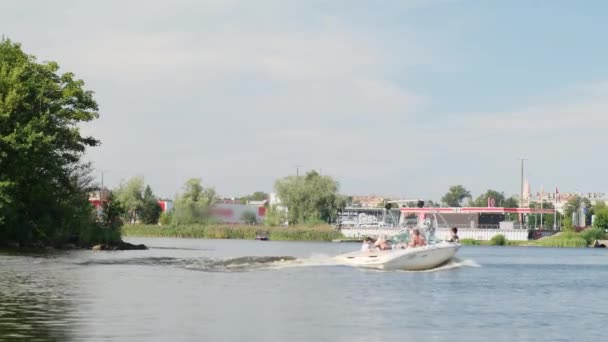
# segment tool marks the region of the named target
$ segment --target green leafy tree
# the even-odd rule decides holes
[[[122,184],[116,192],[116,198],[121,202],[125,209],[126,218],[129,223],[134,223],[137,219],[141,212],[144,204],[143,195],[145,185],[143,176],[137,176],[130,179],[125,183]]]
[[[107,201],[103,203],[102,210],[101,222],[101,226],[106,229],[113,230],[118,230],[122,227],[123,223],[122,218],[126,210],[122,203],[116,197],[111,191],[108,196]]]
[[[542,223],[543,227],[548,228],[553,228],[555,215],[553,214],[542,214]],[[529,224],[532,226],[540,226],[541,220],[541,214],[532,214],[529,218]],[[542,207],[542,209],[554,209],[553,203],[544,201]],[[528,208],[541,209],[541,204],[537,202],[531,202]],[[557,213],[558,220],[561,218],[561,214]]]
[[[85,228],[93,229],[96,224],[91,206],[88,202],[88,191],[92,191],[89,165],[81,162],[81,158],[87,147],[97,146],[99,142],[95,138],[83,136],[80,131],[81,124],[98,118],[97,107],[92,92],[84,89],[84,82],[75,78],[73,73],[59,73],[59,65],[54,62],[38,63],[35,58],[23,52],[20,45],[4,38],[0,43],[0,241],[14,240],[22,242],[35,241],[50,243],[77,239]]]
[[[201,179],[193,178],[187,181],[184,186],[184,193],[179,196],[175,203],[173,218],[173,223],[177,224],[206,223],[211,221],[209,209],[216,199],[216,191],[212,188],[203,188]]]
[[[264,225],[269,226],[279,226],[283,224],[283,223],[287,221],[287,213],[279,208],[278,206],[275,205],[267,207],[266,212],[264,218]]]
[[[142,223],[149,224],[157,224],[159,220],[162,210],[158,202],[158,199],[154,195],[150,186],[148,184],[144,191],[142,202],[142,206],[140,212],[139,218]]]
[[[345,200],[338,193],[339,184],[329,176],[321,176],[315,171],[310,171],[303,177],[298,177],[290,176],[277,180],[275,184],[275,188],[282,204],[287,208],[287,219],[290,224],[303,223],[312,223],[329,222],[335,219],[338,210]]]
[[[257,191],[253,193],[253,194],[241,197],[240,199],[243,201],[263,201],[268,199],[269,197],[270,196],[266,193],[261,191]]]
[[[449,207],[460,207],[465,198],[471,198],[471,193],[465,188],[461,185],[455,185],[450,187],[447,193],[443,196],[441,200],[443,204]]]
[[[488,207],[488,198],[494,198],[496,206],[502,206],[508,203],[507,199],[503,192],[499,192],[495,190],[490,189],[476,198],[475,200],[470,200],[469,205],[473,207]]]
[[[575,212],[578,212],[579,207],[581,206],[584,208],[590,209],[592,207],[589,199],[578,196],[574,196],[569,199],[566,203],[563,208],[564,214],[565,217],[572,218],[572,214]],[[586,223],[590,224],[592,211],[588,210],[585,219]]]
[[[593,225],[594,228],[596,228],[604,230],[604,231],[608,229],[608,209],[606,208],[601,208],[596,210]]]
[[[251,211],[246,211],[244,212],[243,212],[240,218],[242,222],[243,221],[246,224],[252,225],[257,224],[257,217],[255,213]]]

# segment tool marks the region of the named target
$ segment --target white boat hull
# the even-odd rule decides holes
[[[390,270],[425,270],[434,268],[442,265],[449,261],[455,255],[459,248],[459,244],[444,242],[420,247],[388,250],[387,251],[355,252],[339,255],[334,258],[341,263],[354,266]]]

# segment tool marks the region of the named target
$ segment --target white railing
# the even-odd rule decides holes
[[[528,231],[525,229],[482,229],[458,228],[458,234],[460,239],[490,240],[493,236],[501,234],[504,235],[507,240],[514,240],[519,241],[528,240]],[[406,228],[400,227],[384,227],[380,228],[376,227],[344,227],[340,230],[345,237],[354,239],[361,238],[368,236],[372,237],[385,236],[389,238],[394,236],[402,232],[406,231]],[[446,240],[450,238],[450,228],[437,228],[435,234],[436,238],[442,240]]]

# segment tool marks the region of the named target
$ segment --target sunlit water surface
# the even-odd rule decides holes
[[[0,251],[0,341],[580,341],[603,340],[608,319],[608,251],[604,249],[558,249],[523,247],[462,247],[453,263],[429,272],[394,272],[366,270],[336,264],[330,257],[359,248],[357,244],[176,239],[130,239],[130,243],[147,243],[151,250],[107,252],[77,251],[32,254],[26,255]]]

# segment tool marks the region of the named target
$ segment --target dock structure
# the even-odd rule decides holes
[[[405,231],[409,227],[418,227],[429,226],[436,227],[435,236],[440,239],[449,239],[451,227],[458,227],[460,239],[467,238],[479,240],[490,240],[493,236],[501,234],[510,240],[528,240],[528,231],[526,226],[516,222],[504,220],[506,214],[524,215],[529,214],[553,214],[555,209],[516,208],[494,207],[403,207],[390,210],[382,208],[374,208],[377,212],[382,213],[383,217],[387,218],[387,212],[391,212],[392,224],[361,224],[341,225],[340,230],[345,237],[351,239],[358,239],[368,236],[376,237],[381,236],[392,237]],[[547,231],[547,235],[553,234]],[[363,208],[352,208],[354,210]],[[398,220],[394,217],[398,215]]]

